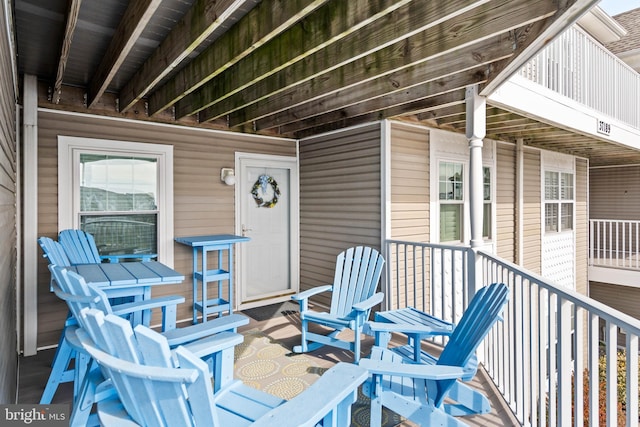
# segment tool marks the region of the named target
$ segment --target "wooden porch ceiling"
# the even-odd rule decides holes
[[[383,118],[396,118],[464,132],[464,107],[465,87],[476,83],[487,96],[551,40],[599,0],[460,0],[438,1],[410,0],[208,0],[15,0],[15,15],[20,72],[37,75],[42,84],[40,106],[146,120],[166,121],[226,130],[299,138]],[[488,136],[512,142],[521,135],[528,144],[590,157],[601,148],[615,157],[612,145],[568,132],[491,106],[488,110]]]
[[[573,155],[590,159],[590,167],[621,165],[640,164],[640,151],[626,146],[615,144],[604,138],[599,139],[590,135],[584,135],[572,130],[568,130],[514,113],[495,106],[487,105],[487,111],[486,130],[488,138],[515,143],[521,137],[524,145]],[[465,133],[465,104],[464,100],[448,105],[441,104],[416,115],[420,123],[461,133]]]

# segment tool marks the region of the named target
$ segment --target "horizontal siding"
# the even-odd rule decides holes
[[[430,168],[429,133],[428,129],[396,123],[392,123],[391,130],[391,239],[415,242],[429,242],[429,226]],[[401,295],[406,296],[416,307],[424,307],[429,298],[429,289],[415,290],[413,286],[408,286],[403,282],[395,284],[398,288],[392,294],[394,299]],[[413,272],[413,254],[393,253],[388,254],[389,258],[387,268],[393,278],[398,270]],[[386,302],[394,307],[399,306],[398,300]],[[417,275],[416,279],[419,283],[422,278],[422,272]]]
[[[97,116],[60,114],[52,111],[40,111],[38,120],[39,138],[39,214],[38,234],[56,238],[57,232],[57,135],[174,145],[174,236],[210,234],[233,234],[235,230],[234,190],[220,181],[220,168],[234,166],[236,151],[242,152],[289,156],[296,156],[296,146],[295,141],[260,137],[239,133],[202,131],[185,127],[154,125],[146,122],[117,121]],[[48,289],[49,275],[45,261],[41,260],[38,271],[38,346],[48,346],[57,342],[66,312],[65,306]],[[178,319],[191,319],[192,296],[191,287],[192,253],[189,248],[176,244],[174,248],[174,268],[186,276],[186,280],[180,285],[158,287],[152,291],[154,296],[173,294],[183,295],[187,301],[179,306]]]
[[[495,238],[497,249],[497,255],[511,262],[515,262],[516,246],[516,190],[516,146],[511,144],[504,144],[500,143],[496,145],[496,155],[497,167],[496,176],[494,180],[496,187],[496,229]]]
[[[392,123],[391,129],[391,238],[394,239],[418,242],[428,242],[429,238],[429,133],[427,129],[396,123]]]
[[[589,174],[589,209],[591,218],[596,219],[640,220],[640,166],[597,169],[590,169]]]
[[[640,288],[601,283],[597,282],[591,282],[589,288],[589,297],[601,302],[617,310],[627,314],[637,319],[640,319],[640,304],[637,303],[640,299]]]
[[[523,199],[524,203],[523,222],[523,256],[522,265],[533,272],[540,274],[542,265],[541,242],[541,179],[540,169],[541,165],[540,152],[536,150],[532,150],[524,149],[524,178]]]
[[[0,78],[0,238],[2,242],[0,246],[0,340],[2,344],[0,352],[0,376],[3,380],[0,384],[0,403],[13,403],[16,395],[17,377],[17,357],[18,353],[16,335],[17,328],[16,321],[16,166],[16,97],[13,78],[14,72],[11,60],[13,55],[5,26],[6,20],[4,8],[8,3],[4,2],[0,9]]]
[[[346,130],[300,141],[300,286],[302,290],[333,282],[336,256],[350,246],[364,245],[380,249],[380,205],[380,123]],[[328,306],[330,302],[330,295],[324,294],[314,299],[315,303]]]

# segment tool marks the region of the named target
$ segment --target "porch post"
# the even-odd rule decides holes
[[[471,234],[470,245],[474,249],[482,246],[483,242],[483,176],[482,157],[483,139],[486,134],[486,99],[478,94],[478,85],[466,87],[466,136],[469,141],[470,156],[469,185],[470,217],[470,230]]]

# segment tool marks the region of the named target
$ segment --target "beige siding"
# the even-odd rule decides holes
[[[392,123],[390,136],[391,148],[391,239],[414,242],[429,242],[429,224],[430,172],[429,133],[428,129],[396,123]],[[422,259],[422,251],[417,253],[390,253],[387,267],[390,271],[392,277],[396,277],[396,270],[405,271],[412,277],[414,273],[413,259]],[[407,286],[401,281],[395,285],[399,287],[393,294],[394,298],[402,294],[413,306],[422,307],[425,302],[429,300],[429,289],[424,289],[424,302],[422,292],[418,289],[418,295],[414,295],[414,285]],[[394,300],[389,302],[393,307],[406,305],[406,301],[399,303]],[[416,282],[421,284],[422,276],[419,271],[415,278]],[[426,255],[428,261],[428,251]]]
[[[13,79],[14,73],[11,60],[13,53],[7,36],[8,32],[5,27],[6,19],[4,6],[8,3],[4,2],[0,8],[0,75],[0,239],[2,243],[0,247],[0,340],[2,344],[0,354],[0,376],[3,380],[0,384],[0,402],[7,403],[14,403],[17,383],[17,373],[16,304],[16,165],[16,96]]]
[[[380,161],[380,123],[369,125],[300,141],[300,285],[302,290],[333,282],[336,255],[350,246],[365,245],[380,249],[381,236]],[[330,297],[325,294],[316,299],[316,303],[328,305]]]
[[[589,292],[590,297],[603,303],[613,308],[629,315],[640,320],[640,304],[637,303],[640,299],[640,288],[601,283],[597,282],[591,282]]]
[[[640,220],[640,166],[597,169],[590,169],[589,174],[589,204],[590,218],[599,219]]]
[[[523,258],[522,265],[533,272],[540,274],[541,270],[541,206],[541,177],[540,172],[541,162],[540,151],[524,149],[524,179],[523,198],[524,202],[523,215]]]
[[[497,143],[496,146],[497,172],[494,180],[496,187],[496,232],[495,237],[497,249],[497,255],[511,262],[515,262],[516,246],[516,183],[516,146],[512,144]]]
[[[55,238],[57,233],[57,135],[174,145],[174,236],[180,236],[234,232],[234,190],[220,181],[220,168],[234,165],[236,151],[290,156],[296,156],[295,141],[251,136],[244,134],[203,131],[184,127],[152,125],[148,123],[107,119],[96,116],[59,114],[51,111],[41,111],[39,115],[39,215],[38,234]],[[48,289],[49,274],[44,260],[39,264],[38,293],[38,347],[57,343],[66,312],[64,305],[53,296]],[[192,302],[191,288],[192,252],[188,247],[175,244],[175,268],[187,277],[183,284],[158,288],[153,291],[155,296],[167,294],[182,294],[187,301],[179,307],[178,319],[190,319]]]
[[[576,238],[576,245],[575,249],[576,257],[576,290],[581,293],[586,295],[588,292],[588,216],[589,215],[587,203],[588,203],[588,161],[584,159],[576,159],[576,195],[575,193],[576,228],[575,232]]]
[[[429,236],[429,134],[427,129],[393,123],[391,127],[391,239],[419,242],[428,242]]]

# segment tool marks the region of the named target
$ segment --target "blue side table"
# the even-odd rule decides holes
[[[227,311],[231,315],[233,308],[233,245],[236,243],[250,241],[249,237],[225,234],[220,235],[212,235],[183,237],[175,238],[176,242],[192,247],[193,251],[193,323],[196,324],[198,312],[202,312],[202,321],[206,322],[209,314]],[[218,264],[216,269],[207,269],[207,255],[208,251],[218,251]],[[217,281],[218,287],[217,298],[208,299],[207,294],[208,282]],[[223,281],[227,281],[228,291],[228,301],[223,298]],[[223,254],[226,250],[228,264],[226,269],[223,268]],[[201,290],[200,299],[198,299],[198,282],[201,282]],[[198,251],[201,259],[200,268],[198,261]]]

